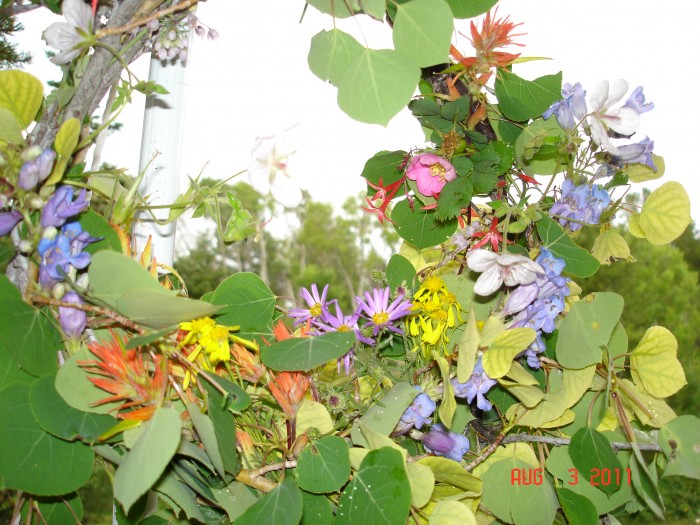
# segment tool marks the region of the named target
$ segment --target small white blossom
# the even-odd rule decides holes
[[[591,93],[588,104],[590,111],[589,123],[592,140],[613,155],[619,155],[619,150],[611,141],[609,135],[609,129],[623,136],[631,136],[639,125],[639,114],[632,107],[624,106],[613,108],[624,96],[628,89],[628,83],[622,79],[611,82],[601,81]]]
[[[481,273],[474,286],[474,291],[477,295],[486,296],[490,295],[499,289],[504,284],[508,286],[514,286],[522,284],[529,284],[535,281],[538,273],[543,274],[544,270],[539,264],[524,256],[513,254],[499,254],[486,250],[475,250],[468,255],[467,264],[471,270]]]
[[[83,49],[91,45],[91,39],[86,38],[92,34],[93,22],[93,14],[91,8],[81,0],[64,0],[62,8],[65,22],[55,22],[44,31],[43,38],[49,46],[60,51],[49,60],[56,64],[64,64],[70,62],[80,54]]]
[[[270,194],[275,201],[287,208],[297,207],[301,203],[303,196],[300,188],[290,173],[290,160],[294,152],[280,145],[277,136],[257,137],[251,152],[251,160],[248,170],[249,180],[254,189],[264,194]]]

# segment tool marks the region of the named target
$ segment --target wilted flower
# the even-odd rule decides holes
[[[412,305],[410,301],[404,299],[403,293],[401,294],[389,305],[390,291],[390,287],[382,289],[374,289],[371,294],[365,291],[365,301],[359,297],[355,297],[360,307],[360,313],[370,321],[370,324],[374,326],[373,331],[373,335],[377,335],[381,329],[386,328],[396,333],[400,334],[404,333],[392,323],[410,313],[411,313]]]
[[[287,208],[294,208],[300,204],[303,197],[300,187],[290,174],[290,160],[294,152],[280,145],[280,140],[277,136],[257,137],[251,152],[251,159],[248,169],[249,180],[254,189],[264,194],[270,194],[275,201]]]
[[[488,377],[483,368],[481,356],[476,363],[473,371],[467,382],[463,383],[459,383],[456,377],[451,380],[455,397],[464,398],[470,403],[476,398],[477,400],[477,407],[485,411],[492,409],[492,404],[483,396],[493,387],[498,382]]]
[[[562,186],[562,191],[560,200],[554,203],[550,209],[550,214],[558,216],[559,223],[563,226],[568,225],[572,231],[579,230],[583,224],[597,224],[602,212],[610,203],[610,198],[608,192],[597,184],[576,186],[570,179],[566,179]]]
[[[405,411],[401,417],[397,425],[392,433],[395,436],[404,434],[413,428],[419,429],[431,421],[431,416],[436,408],[436,404],[428,395],[423,392],[421,387],[417,385],[413,387],[420,392],[414,399],[412,403]]]
[[[457,175],[455,169],[447,159],[431,153],[424,153],[411,158],[406,174],[407,179],[416,181],[418,191],[422,194],[428,196],[434,196],[440,193],[442,189],[447,182],[455,179]]]
[[[65,22],[55,22],[44,31],[43,38],[50,46],[60,51],[49,60],[56,64],[65,64],[77,57],[84,49],[90,47],[95,40],[92,36],[93,26],[93,14],[91,8],[82,0],[64,0],[62,7]]]
[[[294,308],[290,309],[288,315],[295,319],[294,324],[296,326],[308,321],[315,321],[321,318],[325,308],[329,303],[326,302],[327,293],[329,285],[325,285],[321,294],[319,294],[317,286],[315,283],[311,285],[311,293],[307,288],[302,288],[301,295],[309,308]]]
[[[46,149],[36,158],[23,164],[18,175],[18,185],[23,189],[27,191],[33,190],[39,183],[44,181],[50,175],[56,155],[54,150]]]
[[[14,228],[23,218],[22,214],[19,211],[13,210],[12,211],[0,213],[0,236],[3,236],[11,232]]]
[[[58,308],[59,314],[59,322],[64,333],[71,338],[79,338],[85,329],[87,322],[87,315],[85,311],[71,307],[61,306]],[[60,299],[64,302],[76,304],[84,304],[84,302],[78,293],[73,291],[69,291]]]
[[[627,91],[628,85],[625,80],[621,79],[611,84],[607,81],[602,81],[593,91],[589,99],[590,115],[589,123],[592,140],[613,155],[619,155],[619,151],[609,138],[609,130],[623,136],[629,136],[633,134],[639,123],[639,115],[635,107],[625,106],[615,108],[611,107],[620,101]]]
[[[587,108],[585,98],[586,93],[579,82],[573,85],[567,83],[562,86],[562,93],[563,99],[552,104],[548,110],[543,115],[543,119],[548,119],[555,113],[557,121],[562,128],[568,131],[573,130],[576,126],[585,116],[587,112]]]
[[[524,256],[509,253],[499,254],[485,250],[474,250],[468,254],[467,265],[471,270],[481,273],[474,286],[474,294],[485,296],[490,295],[499,289],[502,285],[513,286],[520,284],[529,284],[535,281],[538,273],[545,273],[539,264]]]
[[[65,185],[58,188],[46,204],[42,211],[40,223],[43,228],[51,226],[58,227],[63,225],[67,219],[74,216],[87,209],[89,205],[90,199],[85,189],[81,190],[76,200],[73,200],[74,195],[72,186]]]
[[[435,424],[430,431],[422,435],[422,441],[427,451],[436,455],[441,456],[460,462],[471,446],[469,440],[466,436],[449,431],[441,424]]]

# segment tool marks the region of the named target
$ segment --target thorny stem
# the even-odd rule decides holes
[[[95,33],[96,38],[100,39],[110,35],[115,35],[128,32],[138,27],[145,25],[152,20],[156,20],[175,12],[190,8],[191,7],[199,2],[199,0],[184,0],[172,6],[156,12],[150,15],[117,27],[112,27],[99,30]]]

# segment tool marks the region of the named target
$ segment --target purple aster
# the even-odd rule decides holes
[[[59,322],[65,334],[69,337],[74,339],[79,338],[86,327],[87,321],[87,315],[85,311],[70,307],[64,307],[62,306],[58,308],[59,312]],[[64,302],[78,304],[85,304],[82,299],[75,291],[69,291],[60,299]]]
[[[321,294],[319,295],[317,286],[315,283],[311,285],[311,293],[307,288],[302,288],[301,293],[302,298],[306,303],[309,308],[293,308],[289,310],[289,317],[295,318],[294,327],[309,321],[315,321],[321,318],[324,309],[330,303],[326,301],[329,284],[325,285]]]
[[[18,177],[18,185],[23,189],[27,191],[33,190],[39,183],[44,181],[50,175],[56,156],[56,152],[47,148],[36,158],[30,161],[24,163],[20,170]]]
[[[401,334],[403,333],[399,328],[393,325],[393,322],[408,314],[412,313],[412,303],[404,299],[404,295],[401,292],[396,299],[389,305],[390,291],[390,287],[382,289],[373,289],[372,294],[365,292],[365,302],[359,297],[355,297],[359,305],[359,313],[369,320],[370,324],[374,326],[372,335],[376,336],[380,330],[386,328],[396,333]]]
[[[562,93],[563,99],[552,104],[548,110],[543,115],[543,119],[548,119],[555,113],[558,124],[565,130],[570,131],[574,129],[578,123],[584,118],[587,113],[587,108],[585,98],[586,93],[579,82],[573,85],[567,83],[562,86]]]
[[[449,431],[441,424],[435,424],[430,431],[421,436],[425,448],[428,452],[451,459],[457,462],[461,461],[463,457],[468,451],[470,447],[469,439],[466,436]]]
[[[563,226],[568,225],[572,232],[580,229],[583,224],[597,224],[601,213],[610,204],[610,198],[608,192],[597,184],[575,186],[571,179],[566,179],[562,186],[562,191],[560,200],[554,203],[550,210],[550,214],[558,216],[559,223]]]
[[[423,392],[421,387],[417,385],[413,387],[420,392],[414,399],[412,403],[406,410],[400,419],[391,435],[396,436],[404,434],[413,428],[418,429],[431,422],[431,416],[436,408],[436,404],[428,395]]]
[[[18,223],[22,220],[23,216],[19,211],[13,210],[14,211],[4,212],[0,213],[0,236],[3,236],[11,232]]]
[[[618,148],[620,155],[614,160],[619,160],[621,164],[630,163],[643,163],[655,171],[658,169],[653,162],[652,155],[654,146],[654,142],[649,139],[649,137],[647,137],[638,143],[620,146]]]
[[[83,188],[74,202],[73,187],[64,185],[57,189],[54,194],[49,200],[42,211],[41,218],[41,226],[45,228],[50,226],[59,227],[63,225],[67,219],[74,216],[87,209],[90,200],[85,189]]]
[[[638,86],[632,93],[623,106],[633,109],[638,115],[649,111],[654,108],[653,102],[645,103],[645,97],[643,93],[643,86]]]
[[[469,379],[466,383],[459,383],[455,377],[451,381],[455,397],[464,398],[470,403],[476,398],[477,400],[477,407],[485,411],[492,409],[492,404],[484,396],[497,382],[487,376],[483,368],[481,357],[480,356],[476,363],[473,371]]]
[[[336,332],[348,332],[353,331],[359,341],[369,345],[374,344],[374,340],[368,338],[362,335],[357,323],[359,318],[359,313],[356,312],[350,315],[344,315],[336,301],[335,306],[335,315],[331,314],[325,305],[323,311],[319,320],[313,321],[314,326],[318,328],[321,333]],[[354,359],[354,350],[351,348],[346,354],[338,359],[338,372],[342,361],[346,375],[349,375]]]

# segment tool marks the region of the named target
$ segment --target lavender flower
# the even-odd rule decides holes
[[[40,241],[37,250],[41,260],[39,271],[39,284],[46,290],[50,289],[56,283],[64,279],[64,275],[70,272],[71,268],[84,269],[90,264],[90,254],[82,251],[87,244],[96,240],[85,233],[79,223],[69,223],[66,228],[53,238],[45,238]]]
[[[602,212],[610,203],[610,198],[608,192],[597,184],[576,186],[567,178],[562,185],[562,192],[560,200],[554,203],[550,210],[550,214],[559,216],[558,221],[563,226],[568,225],[572,231],[580,230],[582,224],[597,224]]]
[[[315,321],[321,318],[324,309],[329,304],[326,300],[329,285],[327,283],[319,296],[317,285],[315,283],[311,285],[311,293],[307,288],[302,288],[301,295],[309,308],[292,308],[289,312],[288,316],[295,318],[294,326],[302,324],[308,321]]]
[[[647,137],[638,143],[620,146],[618,148],[620,154],[616,160],[619,159],[620,163],[643,163],[655,171],[658,169],[653,162],[652,155],[654,146],[654,142],[649,139],[649,137]]]
[[[23,164],[18,175],[18,185],[23,189],[27,191],[33,190],[39,183],[44,181],[50,175],[56,156],[56,152],[47,148],[36,158]]]
[[[482,410],[487,411],[492,408],[492,404],[484,396],[497,382],[487,376],[483,368],[481,357],[479,357],[476,363],[473,371],[468,381],[464,383],[459,383],[456,377],[451,380],[455,397],[464,398],[470,403],[476,398],[478,407]]]
[[[13,210],[12,211],[0,213],[0,236],[3,236],[11,232],[14,228],[23,218],[22,214],[19,211]]]
[[[643,86],[638,86],[632,93],[623,106],[634,110],[638,115],[652,110],[654,106],[653,102],[645,103],[645,97],[643,93]]]
[[[70,307],[64,307],[62,306],[58,308],[59,312],[59,322],[65,334],[69,337],[75,339],[79,338],[85,329],[87,322],[87,315],[85,311]],[[63,295],[62,301],[77,304],[85,304],[82,299],[75,291],[70,291]]]
[[[587,108],[585,98],[586,93],[579,82],[572,86],[569,82],[562,86],[562,93],[563,99],[552,104],[548,110],[543,115],[543,119],[548,119],[555,113],[558,124],[565,130],[569,131],[573,130],[576,126],[585,116],[587,112]]]
[[[423,435],[422,440],[425,448],[428,452],[451,459],[457,462],[460,462],[471,446],[469,440],[466,436],[449,431],[441,424],[435,424],[429,432]]]
[[[63,225],[67,219],[74,216],[87,209],[90,200],[85,189],[82,189],[75,201],[73,199],[74,196],[72,187],[64,185],[58,188],[53,195],[48,201],[42,212],[40,222],[42,227],[46,228],[50,226],[59,227]]]
[[[404,298],[402,293],[389,305],[390,287],[382,289],[374,289],[372,293],[365,292],[365,297],[366,301],[357,296],[356,299],[360,307],[358,312],[369,320],[371,326],[373,324],[373,335],[376,336],[380,330],[385,328],[399,334],[403,333],[398,327],[394,326],[393,322],[412,312],[412,303]]]
[[[436,404],[428,395],[423,392],[421,387],[417,385],[413,387],[420,392],[409,406],[401,417],[397,425],[392,433],[395,436],[404,434],[413,428],[419,429],[431,421],[431,416],[434,412],[436,408]]]

